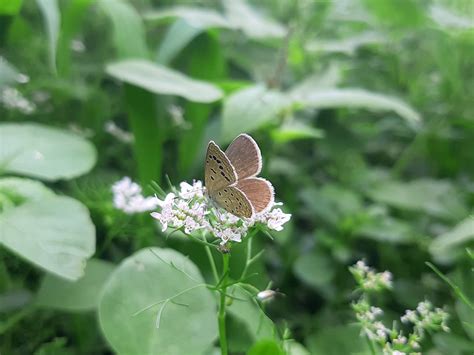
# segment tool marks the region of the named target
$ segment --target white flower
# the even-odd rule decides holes
[[[15,110],[15,109],[25,114],[32,114],[36,108],[35,104],[26,99],[17,89],[9,87],[4,88],[0,89],[0,104],[1,104],[8,109]]]
[[[291,219],[291,214],[287,214],[283,212],[280,208],[273,208],[275,209],[270,209],[259,214],[256,214],[253,218],[253,223],[261,223],[265,224],[268,228],[272,230],[279,231],[283,230],[283,225],[287,223]]]
[[[276,204],[272,205],[266,211],[254,215],[251,219],[240,218],[232,214],[221,209],[215,209],[213,205],[204,193],[204,188],[201,181],[193,181],[192,185],[186,182],[180,183],[180,189],[174,193],[168,194],[164,200],[158,200],[159,212],[154,212],[150,215],[161,223],[163,232],[169,227],[179,229],[183,229],[186,234],[190,234],[197,230],[204,230],[220,240],[220,244],[224,246],[229,242],[241,242],[243,237],[247,234],[248,230],[257,223],[265,225],[269,229],[279,231],[283,229],[283,225],[291,218],[291,214],[284,214],[280,208],[273,208]]]
[[[153,210],[158,206],[159,202],[156,197],[144,197],[142,194],[142,188],[128,177],[124,177],[112,186],[113,197],[113,201],[115,208],[119,209],[128,214],[138,213]]]

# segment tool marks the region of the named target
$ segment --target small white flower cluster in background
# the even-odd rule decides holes
[[[6,87],[4,88],[0,88],[0,103],[6,108],[12,110],[17,110],[24,114],[32,114],[36,108],[35,104],[26,99],[17,89],[10,87]]]
[[[392,289],[392,275],[389,271],[385,271],[381,273],[378,273],[373,269],[367,266],[363,260],[359,260],[355,265],[349,268],[360,288],[365,291],[372,291],[377,292],[386,289]]]
[[[104,126],[104,130],[119,141],[123,143],[133,143],[134,139],[134,138],[133,134],[124,130],[118,126],[112,121],[107,121]]]
[[[203,186],[201,181],[194,181],[192,185],[185,182],[180,183],[180,190],[168,194],[163,200],[159,200],[158,204],[160,208],[160,212],[154,212],[150,215],[161,223],[163,232],[168,228],[183,229],[186,234],[190,234],[198,230],[202,230],[213,235],[221,240],[221,245],[226,245],[229,241],[240,242],[247,233],[250,228],[257,224],[265,225],[269,230],[281,231],[284,224],[288,222],[292,214],[286,214],[279,208],[273,208],[280,204],[275,204],[265,211],[259,214],[255,214],[253,218],[247,219],[241,219],[223,210],[218,210],[211,208],[209,201],[204,195],[203,191]]]
[[[420,302],[415,310],[406,310],[405,314],[400,319],[403,324],[411,323],[413,327],[411,332],[405,336],[394,323],[392,329],[386,327],[379,318],[383,315],[383,310],[377,307],[372,306],[369,302],[368,292],[378,292],[392,287],[392,276],[390,272],[378,273],[373,269],[369,267],[362,261],[358,261],[350,270],[363,293],[359,300],[353,303],[352,307],[355,312],[356,317],[362,329],[362,334],[366,336],[371,342],[378,345],[384,355],[415,355],[420,354],[421,344],[426,332],[449,331],[447,324],[448,314],[443,310],[439,308],[434,308],[432,304],[428,301]]]
[[[142,188],[128,177],[125,177],[113,184],[112,188],[113,196],[113,203],[115,208],[119,209],[128,214],[139,213],[154,210],[159,204],[159,200],[155,197],[144,197],[142,194]]]

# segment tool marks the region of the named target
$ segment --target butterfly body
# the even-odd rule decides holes
[[[241,134],[231,143],[225,152],[220,149],[218,145],[211,141],[208,146],[205,164],[205,183],[208,196],[219,206],[223,208],[227,211],[239,217],[251,218],[256,213],[261,212],[270,206],[273,202],[273,187],[270,182],[262,178],[257,177],[261,170],[262,166],[262,160],[260,150],[256,142],[248,134]]]

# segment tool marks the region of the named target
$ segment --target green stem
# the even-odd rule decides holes
[[[248,238],[247,247],[247,254],[246,259],[245,266],[240,278],[242,279],[245,278],[246,275],[248,271],[248,269],[250,265],[250,261],[252,257],[252,242],[253,238],[249,237],[251,238]]]
[[[369,346],[371,354],[374,355],[378,354],[376,353],[374,345],[372,341],[366,336],[365,337],[367,342]]]
[[[226,298],[227,278],[229,266],[229,254],[223,254],[223,277],[224,279],[220,291],[220,300],[218,318],[219,333],[221,352],[222,355],[228,355],[226,332],[225,316]]]
[[[210,247],[206,244],[209,244],[206,239],[204,234],[201,234],[202,239],[205,244],[205,250],[210,263],[213,275],[216,283],[220,282],[219,281],[219,278],[216,266],[215,261],[212,255]]]

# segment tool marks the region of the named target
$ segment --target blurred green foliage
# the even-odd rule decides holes
[[[202,247],[175,235],[166,240],[147,215],[126,216],[112,208],[110,185],[125,174],[139,180],[149,193],[151,180],[176,182],[203,178],[203,152],[210,138],[224,145],[242,131],[253,134],[264,154],[264,175],[274,183],[277,198],[293,216],[291,225],[271,240],[260,234],[254,241],[254,248],[265,249],[264,257],[251,268],[259,274],[248,281],[261,290],[270,282],[284,294],[264,307],[273,323],[262,338],[257,323],[266,318],[251,302],[229,318],[229,345],[232,353],[273,354],[286,351],[292,354],[366,353],[367,349],[354,326],[350,306],[354,284],[347,267],[362,257],[379,270],[391,270],[396,280],[393,294],[377,300],[389,321],[425,297],[449,310],[451,333],[432,336],[423,348],[441,353],[471,354],[474,340],[472,310],[424,262],[434,263],[473,303],[473,260],[465,250],[474,246],[474,64],[474,3],[470,0],[325,0],[203,1],[103,0],[54,0],[4,1],[0,4],[0,174],[7,176],[0,179],[0,227],[10,221],[37,230],[44,206],[63,214],[66,222],[51,221],[52,233],[73,231],[74,253],[89,258],[94,249],[88,244],[94,236],[82,203],[89,209],[96,231],[95,259],[82,282],[83,298],[71,285],[44,273],[5,249],[0,249],[0,350],[1,354],[106,354],[111,348],[100,333],[119,338],[113,349],[153,343],[153,336],[142,339],[139,326],[122,335],[127,319],[101,318],[102,329],[95,317],[98,295],[111,266],[95,268],[100,261],[117,264],[126,261],[108,282],[114,283],[134,267],[132,255],[145,246],[169,247],[188,256],[207,280],[212,274]],[[47,268],[40,250],[45,246],[23,242],[13,229],[0,233],[0,244],[51,272],[74,279],[79,269],[63,273],[57,265]],[[6,153],[10,149],[28,150],[28,142],[37,134],[55,155],[47,172],[36,170],[31,157],[12,163]],[[74,132],[83,138],[53,138],[59,131],[20,133],[24,121]],[[147,303],[140,290],[117,283],[120,294],[105,293],[104,299],[123,296],[123,302]],[[232,250],[231,275],[238,275],[245,255],[245,241]],[[110,124],[134,135],[133,142],[107,128]],[[38,182],[9,177],[22,174],[47,181],[48,187]],[[90,173],[96,154],[81,139],[86,138],[96,146],[98,162]],[[81,298],[76,305],[60,300],[69,294]],[[185,317],[176,304],[169,314]],[[16,214],[6,213],[13,200]],[[78,246],[79,233],[89,234]],[[165,267],[166,278],[176,277]],[[128,334],[134,343],[122,342]],[[241,297],[252,297],[243,288]],[[196,293],[208,302],[209,295]]]

